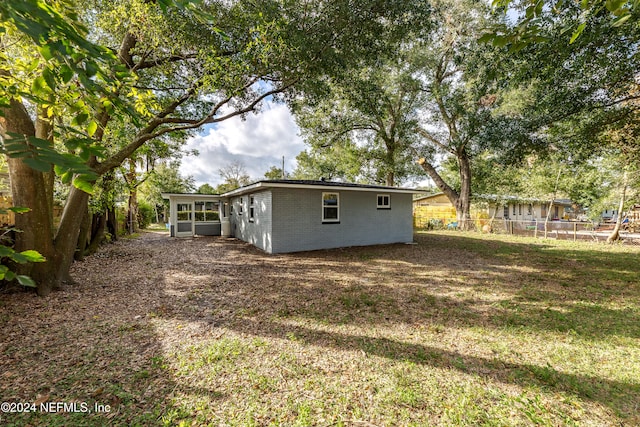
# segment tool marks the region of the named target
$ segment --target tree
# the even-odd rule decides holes
[[[570,44],[575,42],[592,23],[592,18],[596,16],[603,17],[607,25],[614,28],[633,25],[638,19],[640,11],[637,2],[598,0],[575,2],[563,0],[558,1],[528,0],[516,2],[512,0],[493,0],[493,8],[518,15],[516,22],[511,25],[506,24],[494,25],[491,29],[483,38],[497,45],[511,45],[511,50],[516,51],[532,44],[542,43],[550,40],[545,33],[545,29],[550,22],[560,22],[562,26],[561,36]]]
[[[143,201],[153,206],[157,223],[168,218],[167,214],[168,208],[168,201],[162,198],[162,193],[190,193],[195,189],[194,180],[192,176],[182,177],[179,171],[180,163],[179,159],[171,161],[163,161],[157,164],[155,168],[149,173],[148,177],[140,187],[140,194]],[[201,193],[204,194],[213,194],[211,193]]]
[[[266,0],[190,4],[165,0],[156,3],[139,0],[117,3],[97,0],[86,8],[84,19],[95,31],[90,37],[108,48],[87,42],[89,35],[72,3],[63,0],[55,2],[28,0],[24,2],[1,3],[0,10],[3,28],[2,78],[2,134],[5,150],[9,155],[14,199],[32,210],[23,219],[19,245],[35,248],[47,257],[48,262],[33,266],[31,273],[39,285],[38,292],[44,295],[67,279],[92,187],[97,178],[117,168],[148,142],[171,133],[188,131],[254,111],[265,98],[284,93],[295,85],[304,88],[323,75],[341,73],[362,58],[373,55],[402,39],[404,30],[425,18],[417,14],[408,14],[403,5],[393,1],[363,1],[355,6],[347,0],[316,4],[284,3]],[[53,164],[66,181],[73,181],[60,224],[56,230],[51,219],[51,178]],[[125,114],[130,115],[135,132],[129,137],[110,146],[105,138],[115,120]],[[29,106],[35,106],[39,114],[30,114]]]
[[[216,189],[209,184],[207,183],[206,183],[199,186],[196,191],[199,194],[217,194]]]
[[[498,133],[506,121],[497,111],[501,100],[494,66],[501,61],[503,51],[478,44],[477,39],[491,18],[483,5],[473,2],[443,2],[435,2],[435,11],[438,17],[439,26],[430,36],[414,49],[412,65],[425,97],[421,111],[421,120],[416,132],[422,137],[422,144],[415,146],[414,151],[419,164],[455,207],[459,226],[464,229],[470,226],[470,206],[472,182],[472,158],[487,149],[490,145],[504,142],[504,135],[499,139],[491,137],[491,133]],[[455,159],[458,188],[445,180],[439,171],[438,162],[449,157]]]
[[[329,155],[333,154],[333,150],[322,150],[329,147],[338,147],[342,151],[358,151],[361,165],[360,170],[360,177],[367,181],[394,186],[416,173],[409,159],[410,153],[408,148],[416,140],[414,130],[417,118],[416,108],[422,95],[415,81],[403,68],[404,58],[398,57],[370,67],[365,67],[329,85],[330,94],[319,102],[315,100],[297,103],[295,110],[298,124],[302,130],[302,136],[315,154]]]
[[[518,89],[527,85],[531,95],[523,110],[540,142],[537,152],[545,150],[558,153],[559,157],[577,165],[598,164],[616,157],[618,173],[612,170],[608,173],[609,183],[603,182],[599,197],[605,197],[614,181],[619,183],[620,193],[626,193],[625,177],[638,159],[631,160],[627,154],[632,153],[637,145],[638,116],[640,107],[637,74],[640,65],[637,47],[640,40],[640,28],[637,24],[638,10],[636,3],[620,2],[560,2],[552,8],[545,7],[546,2],[537,2],[535,7],[527,1],[527,9],[512,26],[505,26],[482,38],[498,45],[509,45],[512,51],[509,70],[511,87]],[[588,203],[597,207],[593,193]]]
[[[345,143],[337,145],[333,145],[326,147],[313,147],[300,153],[296,157],[297,165],[296,169],[292,172],[292,177],[298,179],[319,180],[323,178],[330,181],[360,182],[365,179],[362,175],[362,170],[363,166],[362,162],[361,151],[352,143]]]
[[[282,168],[278,168],[277,166],[271,166],[269,170],[264,174],[265,179],[271,180],[284,179],[285,177],[285,173]]]
[[[219,169],[219,173],[224,182],[218,186],[217,191],[220,194],[233,190],[240,187],[248,185],[251,183],[251,179],[247,172],[243,163],[239,161],[234,161]]]

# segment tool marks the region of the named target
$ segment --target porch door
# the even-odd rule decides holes
[[[176,229],[175,233],[176,237],[190,237],[194,235],[193,212],[193,202],[178,202],[177,205],[177,218]]]

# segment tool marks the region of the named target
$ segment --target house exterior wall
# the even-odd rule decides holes
[[[407,242],[411,242],[413,238],[412,211],[412,194],[390,193],[390,209],[377,209],[377,194],[386,194],[383,189],[378,193],[374,191],[312,189],[295,189],[273,188],[272,193],[272,253],[281,253],[342,247]],[[339,223],[323,223],[322,218],[323,206],[322,198],[323,192],[339,193]]]
[[[504,215],[504,210],[505,204],[499,204],[495,217],[497,219],[506,219],[517,221],[531,221],[538,220],[538,221],[546,219],[549,206],[546,202],[544,204],[539,202],[528,203],[524,202],[507,202],[508,214],[506,218]],[[566,206],[558,204],[555,204],[551,209],[551,219],[564,219],[568,216],[565,210]],[[495,203],[490,203],[488,215],[491,217],[496,207]],[[530,204],[532,207],[531,214],[529,214],[528,207]],[[558,210],[558,214],[556,215],[556,209]]]
[[[194,234],[198,235],[207,236],[221,236],[221,223],[201,223],[195,222],[195,229]]]
[[[453,206],[447,196],[443,194],[437,194],[435,195],[427,196],[416,199],[413,202],[414,208],[420,206],[444,206],[451,207]]]
[[[233,208],[229,216],[231,225],[231,233],[235,237],[252,244],[268,253],[272,253],[272,194],[271,190],[266,190],[231,198],[229,206]],[[250,219],[250,201],[253,196],[254,202],[254,217]]]

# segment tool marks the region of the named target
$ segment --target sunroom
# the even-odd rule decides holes
[[[163,193],[162,197],[169,200],[170,204],[170,216],[168,226],[171,237],[191,237],[195,235],[221,235],[220,207],[222,198],[218,195],[184,194]]]

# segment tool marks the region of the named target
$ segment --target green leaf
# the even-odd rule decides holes
[[[8,281],[10,281],[14,280],[16,276],[14,272],[9,270],[10,271],[6,271],[6,272],[4,275],[4,279]]]
[[[36,288],[37,286],[34,280],[29,277],[24,275],[17,275],[16,278],[20,285],[28,287],[31,287]]]
[[[612,24],[613,27],[619,27],[623,25],[624,23],[630,19],[632,15],[631,14],[627,14],[615,20]]]
[[[46,258],[44,257],[38,252],[34,250],[28,250],[20,252],[20,255],[24,256],[26,258],[27,262],[45,262]]]
[[[6,274],[9,270],[7,266],[3,265],[0,265],[0,280],[2,280],[4,279]]]
[[[586,26],[586,23],[581,23],[574,32],[569,42],[569,44],[571,44],[575,42],[575,41],[580,35],[584,30]]]
[[[88,77],[92,77],[96,75],[99,69],[95,62],[91,61],[87,61],[85,65],[86,74]]]
[[[73,77],[74,73],[72,69],[66,65],[62,65],[59,70],[61,79],[64,83],[68,83],[71,79]]]
[[[81,125],[88,120],[89,116],[89,114],[84,112],[81,112],[81,113],[75,116],[72,121],[72,125]]]
[[[485,33],[485,34],[481,36],[478,40],[479,43],[487,43],[493,40],[496,36],[496,34],[494,33]]]
[[[47,44],[39,47],[39,50],[42,56],[48,61],[52,59],[53,58],[53,54],[51,50],[51,45]]]
[[[82,176],[78,176],[73,179],[73,184],[76,188],[89,194],[93,194],[94,190],[93,184],[87,180],[87,179]]]
[[[93,121],[90,121],[87,127],[87,132],[89,136],[93,136],[97,130],[98,126],[97,122],[92,120]]]
[[[33,169],[42,172],[50,172],[51,170],[52,164],[48,162],[41,160],[38,158],[26,158],[22,161]]]
[[[7,209],[15,213],[21,214],[24,213],[31,211],[31,209],[26,207],[8,207]]]
[[[31,91],[33,94],[40,95],[47,95],[51,92],[47,89],[47,83],[44,77],[42,76],[38,76],[38,77],[34,79],[31,87]]]
[[[610,12],[614,13],[622,7],[626,2],[626,0],[608,0],[605,2],[605,6]]]

